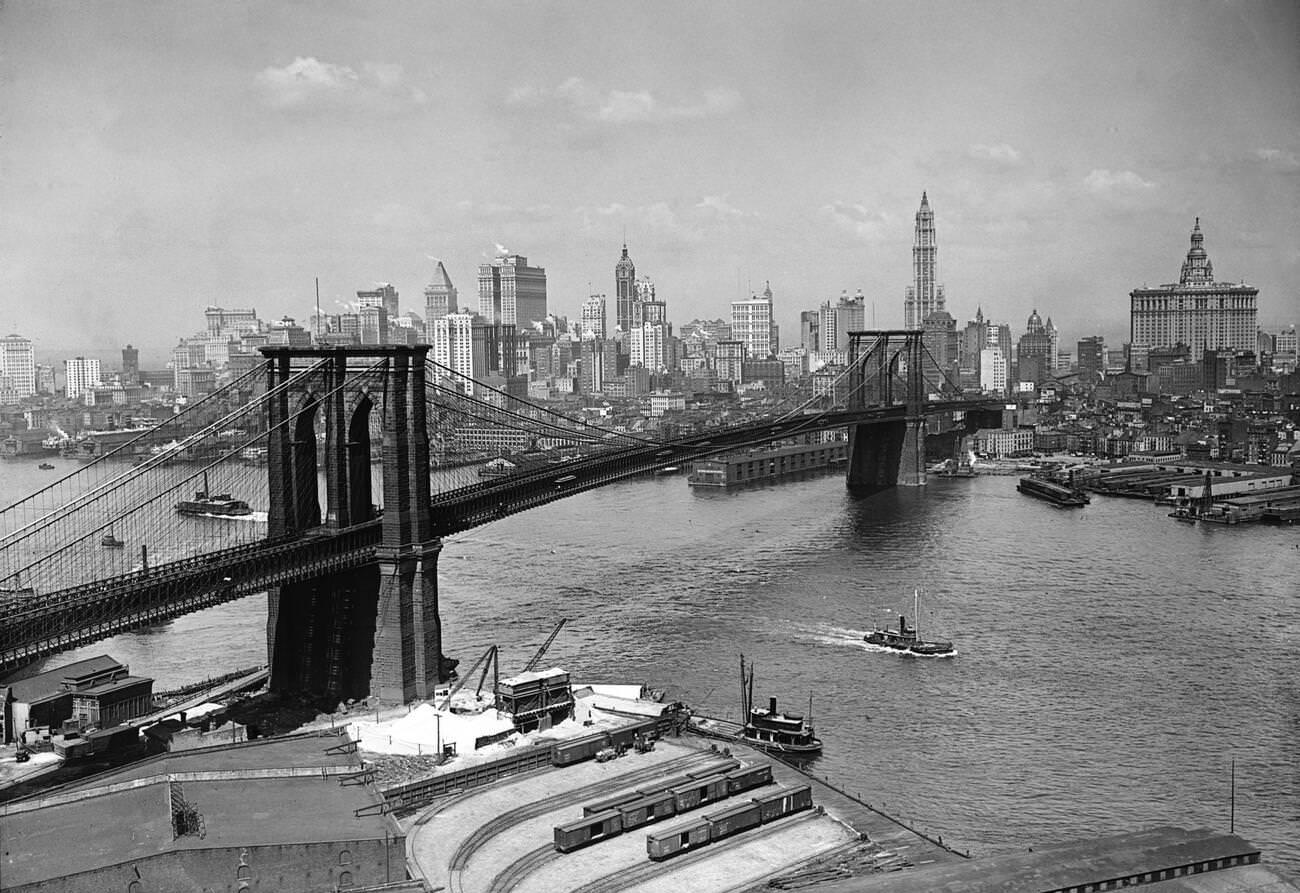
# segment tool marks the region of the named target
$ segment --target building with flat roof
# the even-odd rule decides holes
[[[547,294],[545,268],[528,266],[528,258],[521,255],[510,255],[496,258],[490,263],[479,265],[479,314],[490,323],[525,326],[544,321],[547,316]]]
[[[76,720],[86,728],[108,728],[146,714],[152,709],[152,678],[131,676],[128,666],[107,655],[98,655],[0,686],[0,707],[3,713],[0,735],[5,743],[19,739],[29,728],[58,729],[66,720]]]

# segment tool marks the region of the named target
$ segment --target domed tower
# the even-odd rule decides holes
[[[1028,319],[1026,333],[1036,334],[1044,332],[1044,324],[1035,307]]]
[[[633,305],[636,299],[636,274],[635,265],[629,256],[626,243],[624,243],[621,257],[615,267],[616,287],[616,325],[624,334],[631,330],[634,316]]]
[[[1191,236],[1191,245],[1180,273],[1180,284],[1206,284],[1214,281],[1211,263],[1203,246],[1203,236],[1199,224],[1199,217],[1196,217]]]

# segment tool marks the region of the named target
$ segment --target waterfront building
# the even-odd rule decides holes
[[[606,324],[607,317],[606,298],[604,294],[593,294],[583,304],[581,309],[582,329],[582,334],[584,338],[588,337],[602,339],[608,336]]]
[[[153,678],[130,676],[129,667],[106,655],[100,655],[40,673],[7,685],[7,696],[0,705],[0,742],[8,743],[18,739],[30,728],[60,728],[66,720],[74,720],[82,730],[109,728],[150,712]]]
[[[1203,350],[1250,351],[1255,349],[1257,326],[1257,289],[1246,285],[1215,281],[1211,262],[1206,251],[1198,217],[1191,232],[1191,244],[1181,269],[1179,281],[1151,288],[1143,287],[1131,291],[1131,343],[1156,348],[1185,344],[1192,348],[1192,360],[1199,360]]]
[[[15,397],[20,398],[35,395],[37,380],[33,346],[31,340],[17,334],[11,334],[0,339],[0,377],[7,379],[8,389]]]
[[[100,361],[96,358],[78,357],[64,361],[65,379],[65,396],[70,399],[76,399],[84,393],[90,392],[101,383]]]
[[[731,302],[731,325],[732,339],[743,343],[748,356],[752,358],[765,358],[773,354],[777,346],[773,340],[772,291],[768,282],[762,297],[754,296],[747,300],[735,301]]]
[[[927,194],[923,191],[921,204],[915,218],[913,257],[914,283],[906,288],[904,309],[905,329],[920,329],[924,319],[932,313],[946,309],[943,285],[937,285],[937,244],[933,212],[929,204]]]
[[[454,312],[459,308],[458,291],[452,283],[443,263],[439,261],[430,283],[424,288],[425,304],[425,323]]]
[[[624,243],[621,257],[615,265],[615,293],[616,297],[615,320],[616,329],[627,333],[632,327],[634,315],[633,306],[636,300],[636,272],[634,263],[629,256],[626,243]]]
[[[361,310],[367,307],[382,307],[386,313],[387,318],[394,318],[399,315],[397,290],[390,283],[378,283],[375,289],[370,291],[357,290],[356,294],[358,309]]]
[[[545,268],[529,266],[527,257],[520,255],[508,255],[495,258],[491,263],[479,265],[478,285],[479,303],[478,312],[487,322],[516,326],[527,326],[547,318],[547,295]]]

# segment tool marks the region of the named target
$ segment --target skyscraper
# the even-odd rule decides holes
[[[433,320],[458,310],[458,291],[451,282],[443,263],[439,261],[431,281],[424,289],[425,302],[425,315],[426,325]]]
[[[773,354],[776,346],[773,341],[772,295],[769,283],[763,297],[753,296],[748,300],[731,302],[731,319],[732,339],[744,343],[746,356],[755,359],[764,359]]]
[[[36,391],[36,371],[33,346],[31,340],[16,334],[11,334],[0,340],[0,375],[8,379],[8,386],[16,397],[33,396]]]
[[[1211,263],[1205,250],[1198,216],[1191,234],[1191,244],[1181,270],[1179,282],[1131,291],[1131,344],[1154,348],[1166,348],[1181,344],[1191,347],[1193,360],[1200,360],[1204,349],[1219,351],[1254,351],[1256,342],[1258,289],[1246,285],[1214,281]]]
[[[382,307],[385,311],[387,318],[391,319],[399,316],[398,303],[398,292],[390,283],[379,283],[374,291],[356,291],[359,308],[372,307]]]
[[[496,257],[491,263],[479,265],[479,313],[487,322],[525,327],[545,320],[547,315],[546,277],[544,267],[529,267],[527,257],[518,255]]]
[[[139,350],[129,343],[121,352],[122,358],[122,383],[128,385],[139,384]]]
[[[934,224],[934,216],[929,204],[927,194],[923,191],[920,208],[916,214],[913,253],[914,283],[905,290],[905,328],[912,329],[920,328],[925,318],[934,312],[945,310],[944,286],[936,284],[937,268],[937,245]]]
[[[65,369],[65,396],[70,399],[75,399],[86,392],[92,390],[100,384],[100,361],[96,358],[77,357],[72,359],[64,361]]]
[[[582,337],[587,338],[596,338],[603,339],[607,337],[606,324],[607,316],[605,295],[601,294],[590,295],[582,306]]]
[[[626,242],[622,250],[622,255],[615,268],[616,290],[616,326],[623,332],[630,332],[634,319],[633,305],[636,301],[636,276],[635,265],[629,256]]]

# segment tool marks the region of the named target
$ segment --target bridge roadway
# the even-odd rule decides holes
[[[223,549],[52,592],[18,596],[0,607],[8,612],[0,636],[0,672],[9,671],[49,655],[237,599],[271,587],[350,570],[374,563],[382,532],[382,518],[344,529],[316,528],[301,534]],[[722,428],[671,440],[625,447],[432,495],[431,510],[435,535],[445,537],[547,503],[656,469],[742,446],[755,445],[790,436],[859,424],[898,421],[906,417],[903,405],[792,416],[777,421]],[[927,403],[928,413],[985,407],[967,402]]]

